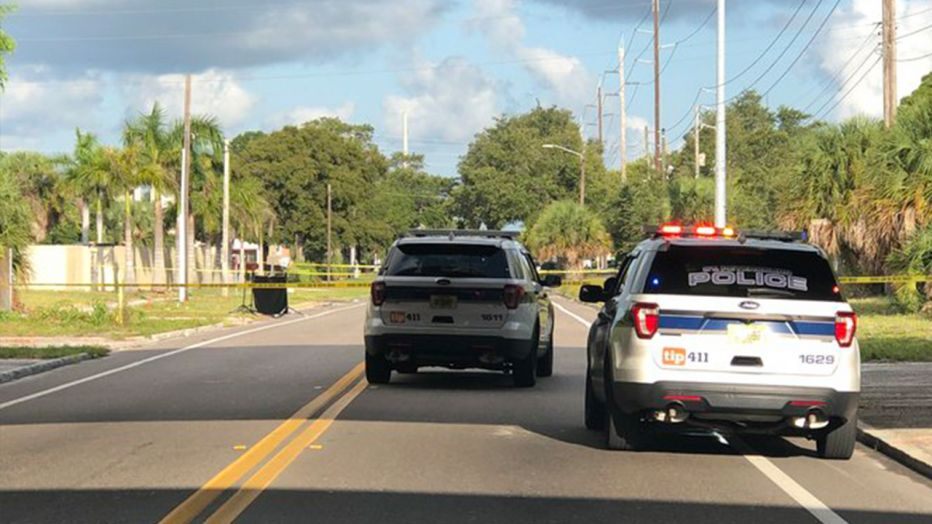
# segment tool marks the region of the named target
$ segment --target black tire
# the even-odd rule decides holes
[[[513,382],[516,387],[533,387],[536,383],[537,357],[537,350],[539,342],[539,327],[535,327],[533,334],[528,344],[530,347],[527,356],[517,361],[513,362]]]
[[[588,430],[603,430],[606,422],[606,414],[605,405],[596,398],[592,389],[592,384],[587,372],[585,383],[585,425]]]
[[[381,355],[371,355],[366,351],[365,360],[365,372],[367,381],[371,384],[386,384],[390,382],[391,372],[391,368],[389,362]]]
[[[413,364],[401,364],[396,367],[396,371],[401,374],[416,374],[418,371],[418,366]]]
[[[818,456],[821,458],[839,460],[849,460],[853,454],[856,442],[857,430],[857,416],[855,415],[843,424],[829,431],[824,433],[816,438]]]
[[[536,371],[537,377],[548,377],[552,376],[553,372],[554,348],[553,341],[551,332],[551,337],[547,344],[546,350],[543,356],[539,357],[536,365],[537,373]]]
[[[606,438],[606,447],[611,450],[638,451],[646,448],[646,429],[638,416],[624,413],[619,411],[616,417],[612,417],[611,410],[606,410],[606,420],[605,424]],[[616,420],[620,424],[616,426]]]
[[[604,373],[604,384],[606,401],[604,411],[606,443],[607,449],[612,450],[637,451],[645,449],[647,442],[646,427],[640,420],[637,414],[627,414],[620,410],[614,402],[612,387],[614,381],[611,372],[612,366],[607,353],[603,367]]]

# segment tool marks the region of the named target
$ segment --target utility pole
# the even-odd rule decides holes
[[[695,109],[694,128],[694,175],[697,180],[700,175],[700,164],[699,160],[700,150],[700,106],[696,105]]]
[[[626,182],[626,153],[627,149],[626,138],[626,112],[625,89],[625,72],[624,68],[625,60],[623,46],[619,46],[618,51],[619,96],[620,110],[620,127],[619,146],[620,170],[622,182]]]
[[[597,113],[597,123],[598,141],[600,146],[602,146],[604,137],[603,132],[603,105],[602,86],[600,81],[597,87],[596,97],[597,99],[596,107]]]
[[[408,140],[408,111],[404,110],[402,117],[402,152],[405,157],[405,161],[403,163],[403,167],[408,167],[407,158],[409,153]]]
[[[229,149],[230,143],[229,139],[224,141],[223,164],[223,195],[222,228],[221,265],[223,284],[230,284],[229,272],[230,268],[230,239],[229,235],[230,219],[230,153]],[[225,298],[229,293],[229,289],[223,286],[222,294]]]
[[[662,176],[665,181],[668,175],[667,170],[667,140],[665,132],[665,129],[661,129],[661,143],[662,147],[661,160]]]
[[[327,280],[330,282],[331,278],[332,248],[332,195],[331,186],[328,182],[327,187]]]
[[[190,168],[191,126],[190,115],[191,93],[191,75],[187,74],[185,78],[183,121],[184,128],[183,135],[182,168],[179,192],[178,229],[176,247],[178,258],[179,280],[178,298],[179,302],[187,302],[188,295],[187,291],[188,277],[187,237],[189,232],[187,231],[188,219],[188,189]]]
[[[660,0],[652,0],[653,22],[653,34],[654,38],[653,45],[654,56],[653,60],[654,70],[654,127],[655,141],[654,168],[658,171],[662,170],[661,161],[661,155],[662,153],[660,131],[661,126],[660,93],[660,65],[659,54],[660,44],[659,21],[659,4]]]
[[[645,158],[650,158],[649,137],[649,128],[646,124],[644,127],[644,138],[643,142],[644,146]]]
[[[882,39],[883,61],[883,90],[884,112],[884,123],[886,128],[890,128],[894,123],[897,109],[896,46],[896,15],[895,0],[883,0],[883,22]]]
[[[715,178],[715,227],[726,227],[726,135],[725,112],[725,0],[717,0],[717,73],[716,104],[717,108],[716,115],[716,155]]]

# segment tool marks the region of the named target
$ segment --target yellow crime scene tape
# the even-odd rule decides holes
[[[102,288],[169,289],[175,289],[183,287],[190,289],[276,289],[291,288],[298,289],[367,287],[371,285],[372,280],[336,280],[334,281],[267,283],[244,282],[234,283],[189,283],[185,284],[173,283],[160,284],[142,283],[14,283],[13,287],[20,288]],[[890,275],[888,276],[843,276],[838,279],[839,283],[844,285],[871,284],[904,284],[932,282],[932,275]],[[549,270],[540,272],[546,274],[613,274],[615,270],[573,271],[565,271]]]

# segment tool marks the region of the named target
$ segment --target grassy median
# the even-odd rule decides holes
[[[74,336],[122,339],[215,324],[237,324],[259,317],[234,311],[242,302],[241,290],[232,290],[225,298],[219,289],[192,290],[189,302],[178,304],[175,292],[157,293],[151,291],[127,293],[127,307],[123,324],[117,322],[116,293],[98,292],[21,290],[17,297],[21,306],[16,312],[0,313],[0,336],[46,336],[51,337]],[[289,305],[299,307],[312,303],[355,300],[367,297],[368,288],[295,289],[289,296]]]

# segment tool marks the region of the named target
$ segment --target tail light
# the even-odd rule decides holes
[[[509,309],[516,309],[520,304],[525,293],[524,288],[518,285],[509,284],[504,287],[503,298],[504,305]]]
[[[370,292],[372,304],[376,306],[380,306],[384,303],[386,294],[385,287],[385,283],[377,281],[371,284]]]
[[[647,303],[637,303],[633,305],[631,310],[635,331],[639,338],[646,339],[652,338],[656,334],[659,324],[659,308],[657,304]]]
[[[713,226],[704,225],[700,225],[695,227],[695,236],[711,237],[715,236],[717,232],[716,228]]]
[[[843,312],[836,312],[835,323],[835,339],[841,347],[850,347],[853,342],[855,336],[857,325],[857,315],[853,312]]]

